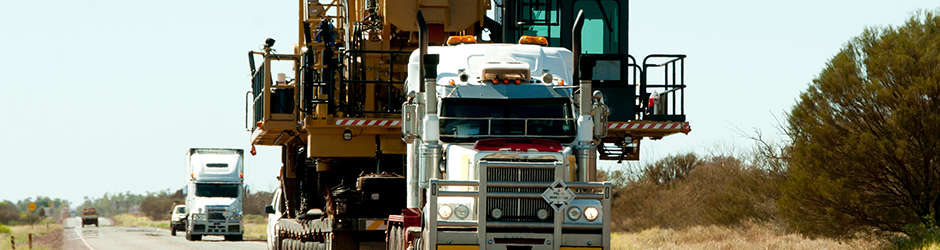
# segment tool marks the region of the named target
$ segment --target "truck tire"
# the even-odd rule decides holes
[[[171,228],[171,236],[176,236],[176,231],[178,231],[174,228]]]
[[[200,241],[202,237],[202,235],[194,235],[188,232],[187,231],[186,239],[190,241]]]
[[[227,241],[242,241],[243,239],[243,235],[225,235],[224,238]]]

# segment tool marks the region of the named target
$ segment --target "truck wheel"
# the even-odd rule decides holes
[[[202,239],[201,235],[194,235],[188,232],[187,231],[186,239],[190,241],[198,241]]]
[[[243,239],[243,235],[225,235],[224,237],[226,241],[242,241]]]
[[[171,228],[171,236],[176,236],[176,230],[175,228]]]

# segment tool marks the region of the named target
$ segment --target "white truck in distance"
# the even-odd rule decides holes
[[[201,240],[203,235],[223,235],[225,240],[234,241],[242,240],[244,231],[242,221],[242,201],[246,191],[244,184],[244,154],[243,149],[192,148],[187,152],[186,163],[187,170],[186,185],[184,190],[185,204],[189,212],[188,222],[186,226],[186,240]]]

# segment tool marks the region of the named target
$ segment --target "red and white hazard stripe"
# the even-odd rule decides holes
[[[623,129],[636,130],[641,129],[664,130],[673,130],[682,129],[683,127],[687,127],[690,125],[688,123],[678,122],[646,122],[644,123],[611,123],[608,125],[608,129]]]
[[[336,119],[336,125],[343,126],[400,126],[400,120],[388,120],[366,119]]]

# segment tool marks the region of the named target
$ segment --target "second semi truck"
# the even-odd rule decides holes
[[[243,213],[242,202],[245,196],[243,153],[243,149],[195,148],[191,148],[186,155],[186,166],[187,170],[186,185],[184,190],[185,202],[185,209],[189,211],[185,230],[187,240],[201,240],[203,235],[221,235],[227,240],[237,241],[242,240],[244,230],[242,220]]]

